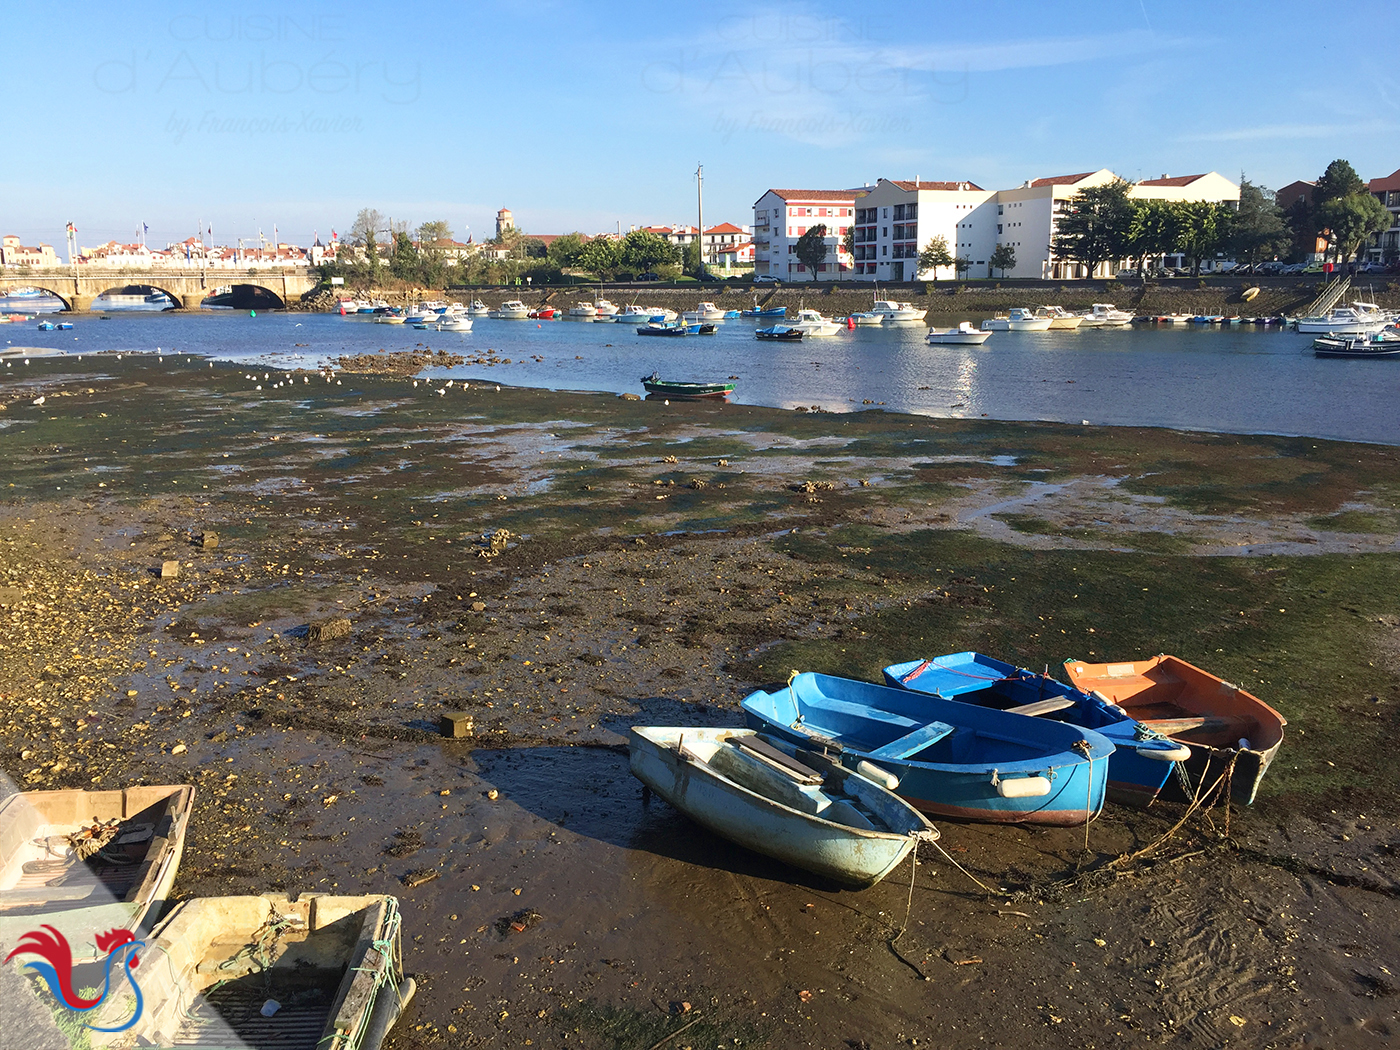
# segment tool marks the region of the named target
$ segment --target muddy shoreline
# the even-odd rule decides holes
[[[736,406],[669,405],[470,384],[435,397],[392,375],[314,374],[262,391],[231,367],[131,357],[124,361],[40,361],[0,389],[0,619],[1,769],[22,789],[191,781],[199,794],[176,896],[283,890],[395,893],[403,902],[406,964],[422,991],[387,1043],[392,1048],[558,1045],[586,1047],[747,1046],[1380,1046],[1400,1032],[1399,788],[1387,757],[1400,709],[1400,471],[1388,449],[1316,440],[939,420],[872,412],[837,416]],[[720,842],[641,793],[619,748],[628,724],[737,724],[739,700],[797,667],[868,677],[897,656],[967,648],[1008,655],[1027,665],[1170,651],[1242,683],[1288,715],[1288,737],[1255,807],[1200,816],[1138,862],[1109,866],[1163,836],[1181,810],[1111,808],[1085,832],[942,825],[942,844],[868,892],[841,892]],[[475,735],[450,741],[436,732],[443,711],[469,711]],[[333,615],[351,619],[350,636],[313,643],[307,625]],[[183,566],[174,581],[153,572],[170,557]]]

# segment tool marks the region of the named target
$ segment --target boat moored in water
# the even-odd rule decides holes
[[[1026,308],[1017,307],[1010,310],[1007,316],[998,316],[984,320],[981,325],[981,329],[986,332],[1003,331],[1045,331],[1051,327],[1052,321],[1051,317],[1037,317],[1034,312]]]
[[[954,345],[980,345],[989,339],[993,332],[980,330],[972,326],[971,322],[963,321],[954,328],[941,329],[937,328],[930,328],[926,336],[926,341],[931,344]]]

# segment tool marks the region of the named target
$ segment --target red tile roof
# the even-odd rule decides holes
[[[917,190],[952,191],[965,190],[982,191],[982,187],[965,180],[959,181],[933,181],[889,180],[895,185],[904,190]]]
[[[717,225],[706,228],[705,233],[709,234],[714,233],[744,233],[741,228],[729,222],[724,222]]]
[[[1185,187],[1197,180],[1204,177],[1205,173],[1196,175],[1171,177],[1139,181],[1138,185],[1168,187]]]
[[[1397,171],[1386,177],[1373,179],[1368,183],[1368,191],[1373,192],[1400,190],[1400,168]]]
[[[1085,172],[1076,174],[1037,179],[1031,182],[1031,188],[1059,185],[1073,185],[1094,174],[1094,172]]]
[[[792,189],[772,189],[768,190],[786,200],[819,201],[852,201],[858,191],[848,190],[814,190]]]

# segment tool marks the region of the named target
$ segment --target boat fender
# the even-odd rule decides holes
[[[1051,792],[1051,784],[1048,778],[1039,775],[1013,778],[1008,780],[1002,779],[994,771],[992,783],[1001,797],[1010,799],[1017,798],[1043,797]]]
[[[864,760],[858,760],[854,766],[854,772],[866,779],[890,791],[894,791],[899,785],[899,778],[884,768]]]
[[[1175,748],[1158,748],[1140,747],[1136,748],[1137,754],[1141,757],[1163,761],[1184,762],[1191,757],[1190,747],[1178,744]]]
[[[1238,747],[1242,750],[1250,750],[1252,746],[1248,738],[1241,737],[1238,741]]]

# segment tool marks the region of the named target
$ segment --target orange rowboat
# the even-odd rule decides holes
[[[1260,782],[1281,745],[1286,719],[1271,707],[1245,691],[1174,656],[1162,655],[1146,661],[1095,664],[1069,659],[1064,665],[1072,686],[1085,692],[1097,693],[1123,708],[1128,715],[1159,733],[1189,746],[1193,756],[1183,764],[1194,792],[1204,776],[1208,788],[1235,759],[1231,782],[1231,798],[1244,805],[1253,803]],[[1173,779],[1162,790],[1161,797],[1189,800],[1183,784]]]

